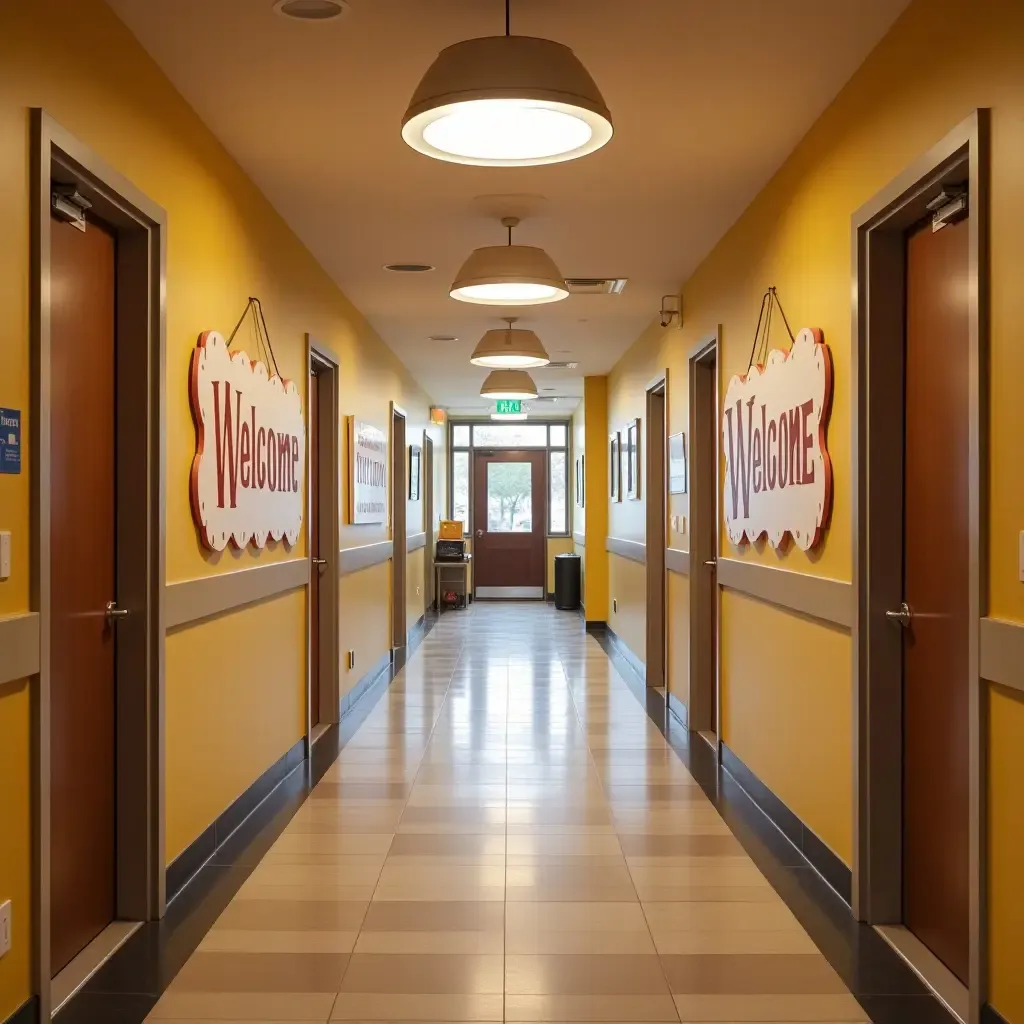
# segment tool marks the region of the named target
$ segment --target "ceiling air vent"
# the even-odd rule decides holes
[[[540,369],[578,369],[578,362],[574,361],[565,362],[553,361],[550,362]]]
[[[325,21],[340,17],[347,13],[350,9],[346,0],[276,0],[273,6],[274,11],[284,16],[298,20],[309,21]]]
[[[617,295],[622,293],[629,279],[621,278],[566,278],[566,284],[571,294],[591,294],[596,295],[600,294]]]

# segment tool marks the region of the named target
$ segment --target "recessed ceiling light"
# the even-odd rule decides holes
[[[395,263],[384,265],[383,269],[390,272],[399,273],[423,273],[432,271],[436,268],[432,265],[417,263]]]
[[[349,4],[343,0],[278,0],[272,5],[275,12],[291,19],[306,21],[324,21],[336,19],[348,13],[350,9]]]
[[[409,146],[432,158],[456,163],[485,166],[528,166],[561,162],[581,157],[604,146],[613,135],[611,116],[596,83],[569,47],[551,40],[510,34],[509,0],[505,2],[505,35],[465,40],[445,48],[424,75],[404,117],[402,135]]]

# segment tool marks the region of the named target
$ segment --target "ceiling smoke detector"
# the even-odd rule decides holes
[[[383,269],[390,272],[411,274],[422,273],[433,271],[435,267],[431,265],[418,263],[395,263],[384,265]]]
[[[347,14],[350,10],[349,4],[343,0],[276,0],[273,6],[273,10],[280,15],[296,20],[312,22],[320,22],[337,19]]]

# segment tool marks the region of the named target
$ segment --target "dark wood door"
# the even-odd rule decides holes
[[[64,222],[51,221],[51,447],[50,484],[51,729],[51,968],[56,974],[115,918],[115,638],[104,613],[107,603],[115,598],[115,239],[94,222],[84,234]]]
[[[322,567],[318,563],[321,557],[320,502],[321,496],[320,475],[319,384],[320,378],[315,368],[311,368],[311,374],[309,383],[308,414],[310,437],[310,524],[309,548],[311,558],[310,575],[310,727],[314,726],[320,722],[320,623]]]
[[[904,544],[904,594],[913,616],[904,637],[904,909],[906,926],[966,984],[968,975],[969,917],[969,718],[968,649],[969,625],[969,399],[968,224],[965,220],[934,233],[928,225],[907,238],[907,270]]]
[[[709,502],[709,511],[707,549],[710,553],[709,559],[715,563],[706,579],[706,598],[708,605],[710,656],[710,678],[708,682],[710,728],[716,737],[721,738],[721,730],[719,712],[719,623],[720,593],[717,581],[717,561],[719,554],[718,472],[719,462],[719,421],[716,356],[701,364],[704,377],[703,388],[706,398],[708,430],[705,437],[707,448],[707,464],[712,467],[711,477],[708,482],[713,497]]]
[[[547,525],[546,450],[524,451],[477,452],[475,456],[473,521],[474,533],[473,555],[474,589],[478,597],[544,598],[546,585],[545,556]]]

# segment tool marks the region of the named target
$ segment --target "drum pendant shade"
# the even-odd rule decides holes
[[[514,329],[510,328],[489,330],[484,334],[471,356],[471,363],[478,366],[501,368],[529,368],[547,365],[550,360],[539,338],[532,330]]]
[[[528,400],[537,398],[537,388],[529,374],[522,370],[508,369],[499,369],[491,372],[486,379],[480,391],[481,397],[492,399],[519,399]]]
[[[480,166],[529,166],[561,162],[582,157],[604,146],[614,134],[609,110],[593,79],[569,47],[551,40],[527,36],[509,35],[467,39],[444,48],[422,78],[403,119],[402,138],[414,149],[437,160]]]
[[[477,248],[466,260],[452,285],[450,293],[453,298],[470,303],[507,306],[532,305],[558,301],[568,297],[569,292],[564,279],[554,262],[543,249],[530,246],[506,245]]]

